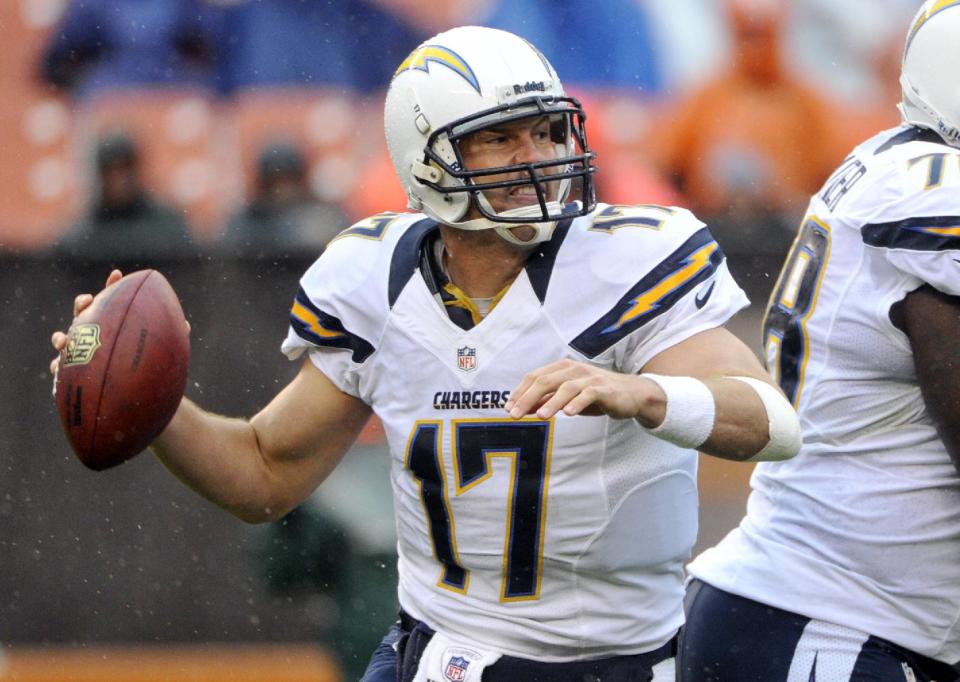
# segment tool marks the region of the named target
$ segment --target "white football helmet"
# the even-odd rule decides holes
[[[960,0],[927,0],[916,14],[907,36],[902,62],[901,77],[902,99],[899,108],[905,122],[934,130],[950,145],[960,146],[960,79],[957,75],[957,66],[960,62]]]
[[[585,115],[578,101],[566,96],[555,71],[542,54],[528,42],[506,31],[468,25],[443,32],[423,43],[404,60],[395,73],[385,99],[385,134],[393,165],[408,196],[409,206],[446,225],[468,230],[495,229],[501,237],[515,244],[528,245],[548,240],[560,216],[584,215],[595,208],[593,152],[588,149],[584,127]],[[492,168],[466,168],[459,141],[480,129],[533,117],[545,118],[556,153],[552,159]],[[497,212],[484,195],[486,189],[532,187],[538,203]],[[528,242],[518,239],[511,228],[530,224],[537,233]],[[579,204],[565,205],[572,186],[576,186]],[[484,217],[465,219],[472,206]],[[552,198],[548,183],[559,189]]]

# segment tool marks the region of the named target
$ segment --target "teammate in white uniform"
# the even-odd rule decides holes
[[[763,328],[768,366],[800,414],[805,442],[800,455],[790,461],[757,465],[745,519],[719,544],[690,564],[689,624],[681,642],[682,680],[736,681],[956,680],[960,653],[960,392],[960,131],[960,88],[953,68],[960,57],[960,1],[927,1],[911,26],[903,63],[903,126],[880,133],[857,147],[814,197],[770,301]]]
[[[800,448],[797,416],[750,351],[721,325],[746,303],[709,231],[686,210],[665,207],[597,205],[593,193],[593,154],[586,145],[580,104],[566,96],[552,67],[530,43],[502,31],[467,26],[441,34],[416,49],[398,68],[386,100],[386,131],[392,158],[416,214],[378,214],[343,231],[302,279],[283,350],[291,357],[306,356],[299,376],[249,422],[207,414],[187,399],[153,448],[165,464],[193,488],[248,521],[276,519],[304,500],[339,461],[372,411],[383,420],[390,448],[399,541],[401,619],[375,654],[364,680],[541,680],[602,679],[606,682],[672,679],[674,638],[683,621],[683,566],[696,536],[695,448],[732,459],[783,459]]]

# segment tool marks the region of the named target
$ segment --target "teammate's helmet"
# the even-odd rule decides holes
[[[951,145],[960,145],[960,83],[956,71],[960,58],[960,0],[927,0],[915,16],[907,36],[902,63],[901,77],[902,99],[899,107],[905,122],[935,130]]]
[[[388,147],[396,172],[407,194],[410,209],[421,211],[441,223],[464,229],[496,229],[501,236],[514,243],[531,244],[549,239],[560,216],[585,215],[595,206],[593,153],[587,145],[584,127],[585,115],[578,101],[566,96],[555,70],[538,50],[521,38],[501,30],[470,26],[448,30],[424,42],[401,63],[394,75],[385,100],[385,128]],[[492,125],[500,125],[532,117],[546,117],[556,158],[493,168],[466,169],[459,142],[467,135]],[[497,213],[483,193],[486,189],[532,186],[538,203]],[[521,225],[532,225],[537,233],[530,241],[519,241],[509,228]],[[580,205],[563,206],[574,186]],[[473,205],[483,217],[464,220]],[[551,198],[548,182],[558,189]]]

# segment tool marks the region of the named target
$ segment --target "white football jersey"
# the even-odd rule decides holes
[[[960,478],[935,430],[920,393],[908,338],[890,322],[890,307],[924,282],[949,295],[960,295],[960,151],[942,144],[934,132],[901,126],[878,135],[856,148],[814,198],[769,303],[764,325],[767,364],[800,414],[804,443],[800,455],[785,462],[759,464],[753,474],[746,518],[716,547],[705,552],[689,566],[691,574],[723,590],[814,618],[865,631],[946,663],[960,658]]]
[[[527,372],[565,357],[635,374],[657,353],[697,333],[719,326],[747,303],[728,271],[721,251],[707,229],[685,209],[601,205],[590,215],[561,221],[551,241],[541,245],[492,311],[469,330],[454,324],[434,294],[424,261],[438,235],[437,224],[421,215],[384,213],[345,230],[302,278],[283,349],[291,358],[308,349],[315,364],[342,390],[369,403],[384,425],[391,455],[398,541],[401,607],[433,628],[509,655],[551,661],[645,652],[665,643],[682,623],[683,563],[688,558],[697,533],[696,455],[651,436],[634,421],[584,416],[512,420],[502,406]]]

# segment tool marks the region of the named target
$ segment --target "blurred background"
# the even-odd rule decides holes
[[[899,122],[897,78],[905,28],[920,0],[226,0],[0,0],[0,331],[8,344],[0,368],[0,680],[356,680],[395,612],[394,534],[383,434],[373,421],[344,464],[310,501],[277,525],[248,527],[185,490],[148,455],[101,474],[88,471],[73,457],[59,427],[47,369],[50,332],[68,325],[73,294],[99,290],[110,268],[157,268],[173,282],[194,329],[189,395],[213,411],[253,415],[296,371],[279,352],[298,278],[337,232],[369,214],[406,207],[386,153],[382,125],[382,97],[395,67],[420,41],[445,28],[470,22],[507,29],[530,39],[552,61],[569,91],[586,103],[589,141],[599,155],[598,188],[602,202],[684,205],[710,224],[753,303],[731,326],[753,349],[759,350],[759,316],[808,199],[856,142]],[[702,528],[698,549],[715,542],[740,519],[750,467],[702,461]]]

